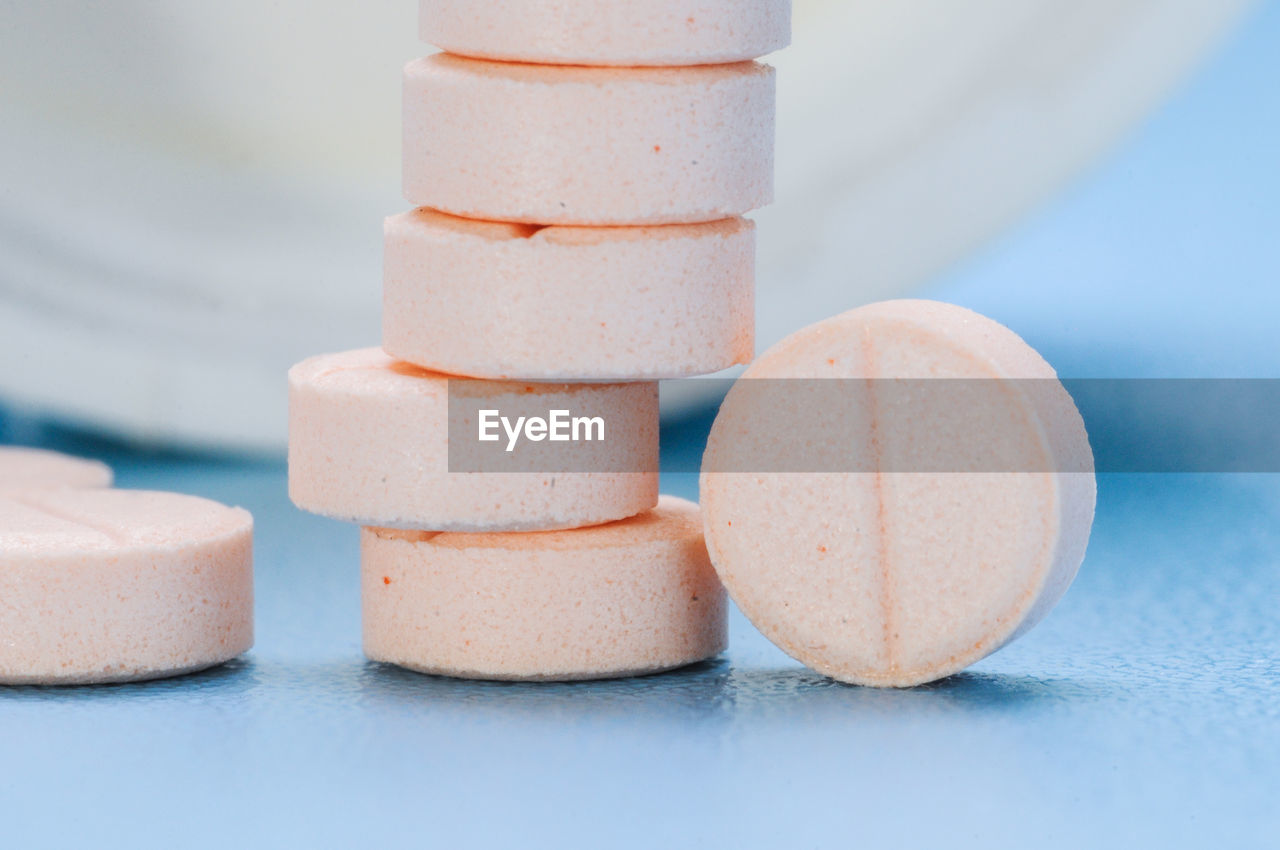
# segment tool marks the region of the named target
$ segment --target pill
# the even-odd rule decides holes
[[[450,431],[459,443],[479,447],[477,424],[459,417],[461,391],[451,392],[451,377],[395,360],[376,348],[310,358],[289,372],[289,492],[294,503],[303,510],[364,525],[442,531],[519,531],[569,528],[613,521],[648,510],[658,502],[658,397],[656,384],[641,382],[614,384],[532,384],[462,381],[469,400],[477,392],[486,407],[496,411],[563,410],[602,421],[598,432],[583,428],[578,441],[555,444],[565,452],[548,458],[544,466],[497,467],[467,467],[450,450]],[[500,457],[512,441],[496,423],[492,429],[501,439],[492,445]],[[579,467],[569,463],[579,456],[586,458]],[[551,442],[536,445],[551,450]]]
[[[466,217],[535,224],[622,225],[705,222],[739,215],[771,202],[773,185],[774,75],[772,67],[752,62],[681,68],[598,68],[501,63],[437,54],[410,63],[404,71],[404,196],[414,204]]]
[[[1063,595],[1082,562],[1092,523],[1095,495],[1092,455],[1081,416],[1051,367],[1011,330],[961,307],[923,301],[892,301],[860,308],[798,332],[763,355],[731,390],[713,426],[704,460],[701,488],[708,544],[718,574],[745,615],[780,648],[809,666],[841,681],[875,686],[911,686],[951,675],[988,655],[1034,626]],[[780,444],[824,451],[823,434],[829,427],[832,443],[870,464],[789,471],[776,464]],[[949,445],[990,442],[1001,467],[966,465],[967,452],[948,460]],[[842,386],[868,389],[834,416],[830,405]],[[770,459],[767,471],[750,469],[751,456]],[[787,410],[777,409],[784,395],[797,401]],[[901,388],[895,379],[925,379]]]
[[[252,517],[245,511],[200,498],[169,493],[99,489],[65,489],[0,496],[0,684],[87,684],[151,679],[192,672],[223,663],[245,652],[253,643]]]
[[[368,657],[422,672],[468,678],[546,680],[610,678],[669,670],[712,657],[726,647],[726,598],[708,559],[697,505],[665,495],[654,510],[616,523],[570,531],[504,534],[430,534],[367,528],[362,531],[362,583],[364,650]]]
[[[790,0],[597,0],[587,3],[550,3],[545,0],[421,0],[421,39],[453,53],[490,59],[554,64],[667,66],[733,62],[756,58],[786,46],[790,39]]]
[[[471,377],[552,380],[655,380],[715,372],[751,360],[754,344],[754,226],[740,217],[703,224],[627,228],[535,227],[464,219],[423,208],[388,219],[386,226],[383,331],[383,348],[394,357],[434,370]]]
[[[103,488],[111,486],[113,478],[112,470],[102,463],[46,450],[16,447],[0,446],[0,494],[5,494],[67,487],[80,488]]]

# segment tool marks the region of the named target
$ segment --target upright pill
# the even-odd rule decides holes
[[[194,497],[168,493],[97,489],[60,489],[0,497],[0,684],[85,684],[149,679],[196,671],[227,661],[246,651],[253,643],[252,519],[246,511]]]
[[[718,573],[745,614],[777,645],[809,666],[845,682],[907,687],[958,672],[1022,634],[1040,620],[1064,593],[1082,562],[1092,523],[1095,493],[1092,456],[1082,420],[1050,365],[1011,331],[968,310],[932,302],[898,300],[864,307],[805,329],[777,345],[757,361],[731,391],[713,427],[703,465],[702,494],[709,548]]]
[[[774,69],[755,62],[681,68],[597,68],[501,63],[437,54],[410,63],[405,69],[403,138],[404,194],[411,203],[466,217],[543,225],[631,225],[704,222],[740,215],[773,200]]]
[[[627,228],[535,227],[464,219],[421,208],[386,221],[383,347],[391,355],[433,370],[479,378],[557,380],[655,380],[715,372],[751,360],[754,344],[754,226],[746,219],[734,218],[703,224]]]
[[[0,495],[13,493],[62,488],[102,488],[111,486],[113,478],[112,470],[103,463],[46,450],[16,447],[0,446]]]
[[[719,654],[726,646],[726,598],[707,557],[697,505],[664,495],[656,509],[617,523],[567,531],[515,534],[432,534],[365,528],[362,537],[362,584],[365,652],[370,658],[428,673],[483,679],[561,680],[608,678],[657,672],[682,666]]]
[[[551,64],[657,66],[726,63],[757,58],[786,46],[790,39],[790,0],[594,0],[590,2],[548,2],[544,0],[421,0],[421,34],[424,41],[453,53],[489,59]]]

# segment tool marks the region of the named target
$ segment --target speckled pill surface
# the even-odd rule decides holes
[[[0,684],[72,685],[152,679],[196,671],[228,661],[249,649],[253,642],[252,517],[245,511],[195,497],[168,493],[99,489],[63,489],[0,496]]]
[[[394,360],[377,348],[314,357],[295,366],[289,373],[289,491],[294,504],[307,511],[364,525],[441,531],[515,531],[569,528],[613,521],[645,511],[657,504],[658,396],[655,383],[596,384],[525,384],[497,382],[484,386],[497,410],[519,403],[536,403],[547,409],[589,410],[607,420],[609,441],[601,444],[590,471],[450,472],[450,377]]]
[[[113,479],[112,470],[103,463],[46,450],[18,447],[0,446],[0,495],[41,490],[64,488],[103,488],[111,486]]]
[[[631,225],[704,222],[740,215],[772,201],[775,104],[773,68],[754,62],[681,68],[595,68],[503,63],[436,54],[406,65],[404,87],[404,195],[411,203],[466,217],[543,225]]]
[[[536,227],[459,218],[423,208],[386,220],[383,347],[392,356],[437,371],[480,378],[556,380],[654,380],[709,373],[750,361],[754,346],[754,225],[738,217],[704,224],[624,228]]]
[[[701,485],[708,544],[717,571],[742,611],[781,649],[814,669],[847,683],[909,687],[961,671],[1032,628],[1063,595],[1082,562],[1092,523],[1095,495],[1092,455],[1082,420],[1051,367],[1013,332],[969,310],[929,301],[895,301],[867,306],[799,331],[760,357],[726,399],[709,438]],[[964,379],[950,385],[981,400],[966,411],[934,410],[930,417],[912,417],[912,405],[874,403],[841,411],[841,447],[872,461],[878,471],[737,472],[733,458],[767,453],[812,414],[797,411],[771,417],[750,390],[750,379],[832,379]],[[975,414],[1000,435],[999,452],[1013,460],[1009,471],[911,471],[929,466]]]
[[[452,53],[489,59],[551,64],[664,66],[726,63],[757,58],[786,46],[790,39],[790,0],[594,0],[590,2],[549,2],[545,0],[421,0],[421,39]]]
[[[679,667],[717,655],[727,645],[726,597],[708,560],[698,508],[692,503],[664,495],[656,509],[618,523],[561,532],[468,535],[417,533],[370,528],[362,531],[362,587],[365,654],[369,657],[422,672],[468,678],[527,680],[577,680],[648,674]]]

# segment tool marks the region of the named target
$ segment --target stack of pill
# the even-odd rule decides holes
[[[112,471],[100,463],[40,450],[0,447],[0,684],[68,685],[141,680],[170,676],[211,667],[240,655],[253,643],[252,517],[245,511],[186,495],[111,489]]]
[[[408,64],[404,80],[404,193],[417,208],[386,221],[383,348],[312,358],[290,371],[290,495],[299,508],[362,525],[364,644],[368,657],[425,672],[477,678],[563,680],[657,672],[708,658],[726,646],[726,598],[707,557],[698,507],[657,493],[657,380],[712,372],[750,361],[754,345],[754,227],[742,215],[772,200],[774,72],[753,60],[788,43],[790,0],[599,0],[570,4],[525,0],[421,0],[423,40],[446,51]],[[481,380],[491,408],[534,402],[546,410],[590,408],[615,436],[601,469],[488,473],[451,470],[451,381]]]

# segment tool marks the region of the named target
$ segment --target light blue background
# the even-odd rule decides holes
[[[737,617],[725,659],[662,677],[599,684],[531,685],[470,683],[423,677],[367,663],[360,656],[356,530],[299,513],[286,502],[284,465],[136,452],[0,413],[0,437],[97,454],[115,465],[123,486],[176,489],[246,506],[257,516],[258,646],[241,662],[184,680],[94,689],[0,689],[0,846],[336,846],[581,845],[1075,847],[1280,847],[1280,476],[1102,476],[1094,537],[1081,576],[1058,610],[1032,634],[961,676],[907,692],[837,686],[795,665]],[[988,313],[1023,334],[1066,376],[1280,376],[1280,4],[1272,2],[1118,154],[1038,215],[923,293]],[[699,451],[704,419],[667,428],[667,450],[675,456]],[[667,490],[693,496],[692,476],[668,476]]]

